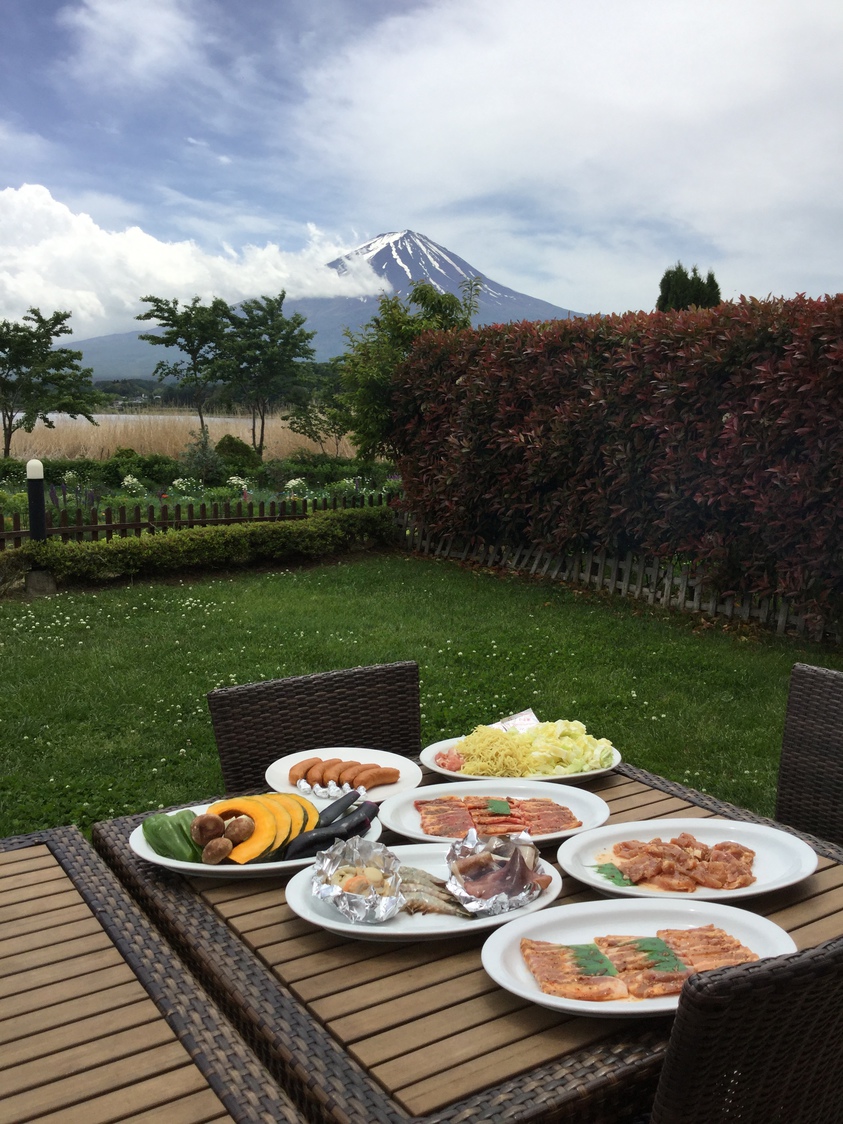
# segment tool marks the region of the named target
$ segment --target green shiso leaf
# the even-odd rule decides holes
[[[623,874],[615,864],[608,862],[602,864],[598,864],[593,867],[599,874],[617,886],[632,886],[635,884]]]
[[[595,944],[578,944],[566,946],[572,952],[579,974],[587,976],[617,976],[618,972],[612,963],[599,949]]]
[[[511,809],[509,802],[503,799],[497,799],[491,798],[488,800],[487,807],[488,811],[494,814],[505,815],[510,815]]]

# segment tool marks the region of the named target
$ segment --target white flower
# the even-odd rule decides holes
[[[287,482],[286,487],[287,490],[293,490],[305,487],[307,482],[302,478],[293,478]]]
[[[130,474],[124,477],[121,483],[121,489],[130,495],[137,496],[144,494],[146,490],[139,480],[134,476]]]

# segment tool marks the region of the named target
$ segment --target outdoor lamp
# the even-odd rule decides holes
[[[37,459],[32,459],[27,462],[26,468],[28,497],[30,540],[46,541],[46,523],[44,489],[44,470],[42,462]]]

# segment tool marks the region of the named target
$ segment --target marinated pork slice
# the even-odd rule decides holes
[[[655,998],[680,992],[685,979],[691,974],[691,969],[665,942],[657,937],[639,937],[624,935],[607,935],[595,938],[595,943],[602,953],[610,960],[632,996],[639,998]]]
[[[629,999],[628,989],[612,964],[594,944],[574,945],[561,945],[550,942],[532,940],[523,938],[520,945],[523,958],[542,992],[564,998],[596,1002]]]
[[[420,813],[422,831],[429,835],[456,838],[463,838],[474,826],[474,822],[463,801],[457,796],[443,796],[433,799],[415,801],[415,808]]]
[[[658,931],[657,935],[677,956],[696,972],[730,965],[734,965],[757,960],[758,956],[735,938],[721,929],[710,924],[705,926],[688,929],[667,929]]]
[[[683,833],[667,842],[658,837],[650,841],[626,840],[615,844],[612,850],[616,867],[634,884],[646,883],[650,887],[666,891],[692,893],[699,886],[714,889],[735,889],[752,884],[756,880],[751,870],[755,854],[751,849],[737,843],[726,841],[710,848],[688,833]]]

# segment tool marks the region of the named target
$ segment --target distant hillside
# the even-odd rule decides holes
[[[491,280],[460,257],[422,235],[406,231],[381,235],[328,264],[340,273],[347,272],[349,262],[363,258],[384,281],[384,290],[406,297],[412,282],[427,279],[441,290],[460,296],[463,281],[479,277],[481,281],[475,325],[526,320],[547,320],[568,318],[582,314],[518,292]],[[313,343],[318,361],[325,361],[345,351],[344,328],[359,330],[377,312],[378,296],[286,299],[284,309],[289,314],[297,312],[306,317],[308,329],[317,331]],[[95,380],[150,377],[163,352],[136,337],[138,332],[132,331],[75,341],[73,346],[82,350],[84,366],[93,367]],[[156,328],[143,325],[137,331],[154,332]]]

